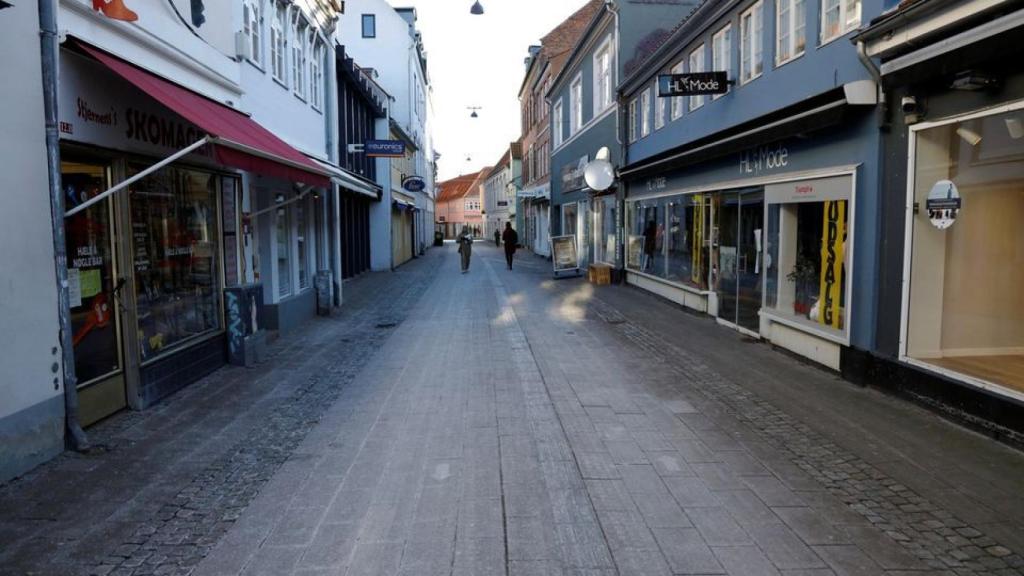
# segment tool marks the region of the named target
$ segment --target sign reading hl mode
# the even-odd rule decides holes
[[[688,96],[714,94],[723,94],[727,92],[729,83],[726,72],[722,71],[697,72],[682,74],[667,74],[658,76],[658,83],[659,87],[658,96],[664,97]]]

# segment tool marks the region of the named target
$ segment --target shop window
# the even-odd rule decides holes
[[[690,194],[633,202],[627,213],[627,268],[642,272],[679,284],[700,289],[707,288],[706,275],[708,259],[707,232],[710,213],[706,195]]]
[[[147,360],[191,339],[216,331],[221,327],[220,298],[220,251],[217,221],[218,207],[217,178],[209,173],[178,168],[165,168],[143,178],[130,187],[130,201],[132,253],[138,316],[138,337],[142,359]]]
[[[1024,393],[1024,271],[1024,230],[1019,223],[1024,211],[1024,110],[1017,109],[919,130],[914,133],[912,172],[913,211],[909,214],[912,240],[907,256],[910,262],[905,343],[907,357]]]
[[[309,255],[310,251],[309,246],[309,224],[307,216],[307,200],[303,199],[295,203],[296,233],[298,278],[300,291],[309,288]]]
[[[593,240],[595,261],[614,264],[615,260],[616,230],[615,232],[617,214],[615,196],[605,196],[595,200],[593,205],[594,211],[594,236]]]
[[[766,270],[765,305],[771,313],[807,326],[841,336],[846,334],[847,316],[846,288],[849,275],[850,223],[850,199],[852,191],[852,177],[844,176],[767,185],[765,191],[768,207],[767,233],[764,239],[764,266]]]
[[[578,218],[577,203],[562,204],[562,235],[576,235],[578,228]]]
[[[109,201],[102,201],[67,219],[65,225],[73,348],[75,353],[75,373],[80,386],[119,370],[121,366],[116,323],[119,297],[118,284],[115,279],[112,243],[113,234]],[[61,168],[66,209],[71,209],[106,190],[105,170],[100,166],[63,162]]]
[[[290,218],[291,206],[282,206],[275,211],[275,234],[277,269],[278,285],[278,295],[282,297],[290,295],[292,291],[291,256],[291,227]]]

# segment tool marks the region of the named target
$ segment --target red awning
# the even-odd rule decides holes
[[[325,170],[246,115],[143,70],[84,42],[77,41],[79,47],[114,72],[193,124],[204,130],[213,138],[215,159],[221,164],[264,175],[325,187],[330,185],[329,175]]]

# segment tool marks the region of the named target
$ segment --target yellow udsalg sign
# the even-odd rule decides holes
[[[821,257],[820,294],[818,320],[821,324],[838,329],[842,329],[841,299],[843,266],[845,254],[847,200],[825,201],[824,208]]]

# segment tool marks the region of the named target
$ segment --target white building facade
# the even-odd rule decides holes
[[[381,204],[390,204],[392,212],[386,218],[393,223],[409,221],[412,231],[412,250],[416,256],[432,244],[436,191],[436,158],[431,135],[431,87],[426,55],[420,34],[416,27],[417,12],[412,8],[394,8],[385,0],[365,0],[358,3],[350,3],[338,26],[337,40],[360,65],[375,70],[375,79],[392,98],[389,109],[389,120],[414,144],[415,150],[410,160],[411,173],[401,173],[405,178],[417,177],[423,181],[422,191],[393,181],[385,189],[394,195]],[[382,262],[374,261],[375,269],[383,269]],[[395,211],[412,213],[395,215]],[[384,221],[383,215],[373,221]],[[393,239],[397,233],[392,230],[390,235]]]

